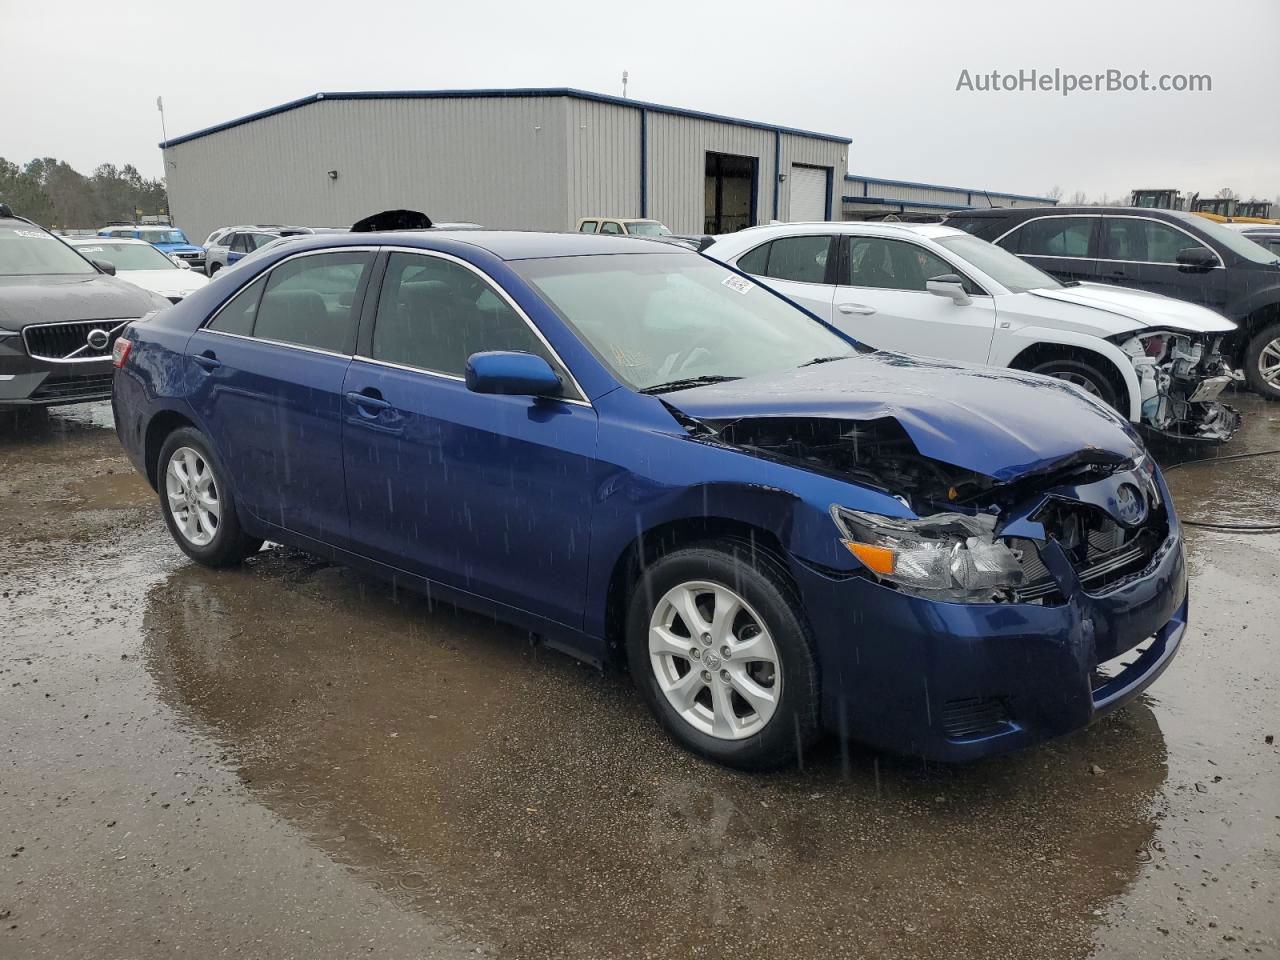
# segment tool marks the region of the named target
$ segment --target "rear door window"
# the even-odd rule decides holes
[[[596,233],[599,225],[597,221],[589,220],[582,223],[579,229],[579,232],[588,233]]]
[[[337,353],[349,353],[353,345],[357,296],[372,261],[371,253],[355,251],[317,254],[288,260],[271,272],[258,309],[253,331],[255,337]]]
[[[382,283],[371,346],[371,358],[462,378],[470,355],[485,351],[518,351],[541,356],[564,376],[553,356],[523,318],[508,303],[483,277],[461,265],[445,258],[403,253],[391,253]]]
[[[832,237],[828,235],[804,235],[775,239],[771,244],[764,276],[787,281],[817,284],[826,282],[827,266]]]
[[[603,234],[620,235],[623,233],[622,227],[618,223],[610,221],[606,221],[601,224],[599,232]]]
[[[1086,258],[1091,256],[1091,240],[1097,217],[1045,217],[1028,222],[998,242],[1000,246],[1019,255],[1029,256]]]

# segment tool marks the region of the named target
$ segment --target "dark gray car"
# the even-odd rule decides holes
[[[111,275],[113,266],[91,262],[51,232],[12,213],[0,204],[0,407],[48,405],[110,399],[112,375],[111,354],[113,340],[130,321],[170,305],[166,299]]]

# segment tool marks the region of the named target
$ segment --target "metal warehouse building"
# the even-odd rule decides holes
[[[370,213],[393,208],[419,209],[438,221],[475,221],[494,228],[568,230],[583,216],[653,217],[682,234],[721,233],[772,220],[839,219],[850,139],[575,90],[558,88],[516,90],[320,93],[162,143],[171,213],[197,242],[217,226],[241,223],[294,223],[317,226],[345,226]]]
[[[842,213],[845,220],[881,219],[888,214],[934,214],[957,209],[996,207],[1020,207],[1054,205],[1058,202],[1054,198],[995,192],[979,189],[954,187],[847,174],[842,185]]]

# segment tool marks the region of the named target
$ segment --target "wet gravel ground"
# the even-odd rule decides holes
[[[1033,750],[955,770],[828,743],[799,770],[760,776],[722,770],[688,756],[662,738],[625,677],[601,675],[530,643],[525,634],[283,548],[267,549],[240,569],[213,573],[191,564],[170,542],[151,492],[118,450],[106,404],[0,420],[0,958],[301,957],[956,957],[960,958],[1280,956],[1280,656],[1280,536],[1189,530],[1193,620],[1183,652],[1146,697],[1091,729]],[[1280,456],[1176,469],[1168,478],[1183,517],[1224,523],[1280,522]],[[1280,448],[1280,406],[1239,395],[1248,426],[1222,453]]]

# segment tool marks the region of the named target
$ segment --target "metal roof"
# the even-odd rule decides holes
[[[950,191],[969,194],[1001,196],[1019,200],[1036,201],[1051,204],[1057,203],[1053,198],[1038,196],[1016,194],[1003,191],[990,191],[983,189],[951,186],[889,179],[853,174],[845,174],[845,180],[894,186],[910,187]],[[904,202],[895,199],[895,203]]]
[[[160,142],[159,147],[165,148],[188,142],[261,119],[327,100],[432,99],[459,99],[565,97],[604,103],[684,117],[699,119],[847,144],[852,142],[849,138],[670,106],[563,87],[555,88],[476,89],[470,90],[321,92]]]

